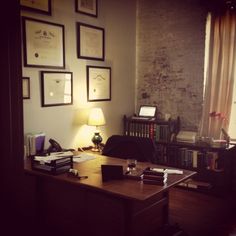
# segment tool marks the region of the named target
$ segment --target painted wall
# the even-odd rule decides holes
[[[137,107],[141,104],[156,104],[162,118],[166,112],[170,114],[174,117],[180,116],[182,127],[186,129],[197,130],[201,116],[202,109],[203,87],[204,65],[205,28],[207,11],[202,1],[196,0],[138,0],[137,35]]]
[[[93,107],[102,107],[107,122],[105,126],[101,128],[101,134],[105,142],[108,137],[113,134],[121,134],[123,130],[123,126],[122,119],[124,114],[132,114],[134,110],[135,86],[135,54],[136,36],[136,0],[121,0],[117,1],[103,0],[98,0],[98,17],[96,18],[76,13],[74,7],[74,0],[54,0],[52,3],[52,16],[47,16],[26,11],[22,11],[22,16],[28,16],[37,19],[41,19],[45,21],[53,22],[65,25],[65,52],[66,67],[64,70],[23,67],[23,76],[30,77],[30,83],[31,95],[30,99],[24,99],[24,132],[46,132],[47,139],[54,138],[65,148],[76,148],[80,146],[92,145],[91,138],[95,128],[86,125],[89,109]],[[73,105],[46,107],[41,107],[40,70],[59,71],[68,71],[73,72]],[[105,29],[105,61],[84,60],[77,58],[76,47],[76,22],[81,22],[101,27]],[[86,71],[86,65],[110,66],[112,70],[112,100],[105,102],[87,102]],[[46,148],[49,143],[46,142]]]

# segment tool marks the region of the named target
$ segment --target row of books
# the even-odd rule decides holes
[[[183,147],[179,147],[171,146],[168,147],[163,145],[158,145],[157,162],[169,165],[185,168],[196,168],[214,170],[216,171],[221,169],[220,168],[218,164],[219,159],[218,152],[209,151],[203,152],[199,150],[195,150]]]
[[[44,148],[46,134],[42,132],[39,133],[30,133],[26,134],[25,140],[26,148],[26,156],[30,156],[38,154],[42,152],[43,152]]]
[[[171,132],[170,128],[168,124],[164,125],[166,124],[161,125],[156,123],[151,122],[147,123],[134,122],[130,122],[129,124],[129,128],[126,129],[126,135],[141,137],[147,137],[152,139],[155,141],[170,141],[171,136]]]

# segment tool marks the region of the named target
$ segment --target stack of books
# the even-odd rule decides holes
[[[165,185],[165,184],[167,181],[168,173],[167,171],[163,171],[161,172],[153,170],[153,169],[148,168],[144,170],[143,173],[142,177],[143,183],[148,184]]]

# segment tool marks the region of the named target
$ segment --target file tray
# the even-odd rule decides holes
[[[39,162],[39,160],[35,160],[35,156],[32,157],[31,165],[33,170],[37,170],[42,172],[55,175],[67,172],[70,168],[73,168],[73,156],[69,156],[61,157],[57,159],[49,161],[45,161],[42,158]],[[45,160],[46,160],[46,156],[45,155]]]

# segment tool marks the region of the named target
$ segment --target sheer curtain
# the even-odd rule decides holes
[[[232,100],[233,86],[235,68],[236,40],[236,17],[233,11],[228,10],[224,15],[217,16],[211,15],[210,20],[209,34],[208,47],[205,64],[206,68],[205,81],[205,88],[204,95],[203,112],[199,132],[200,136],[207,137],[212,137],[216,139],[219,139],[221,135],[221,128],[228,129]]]

